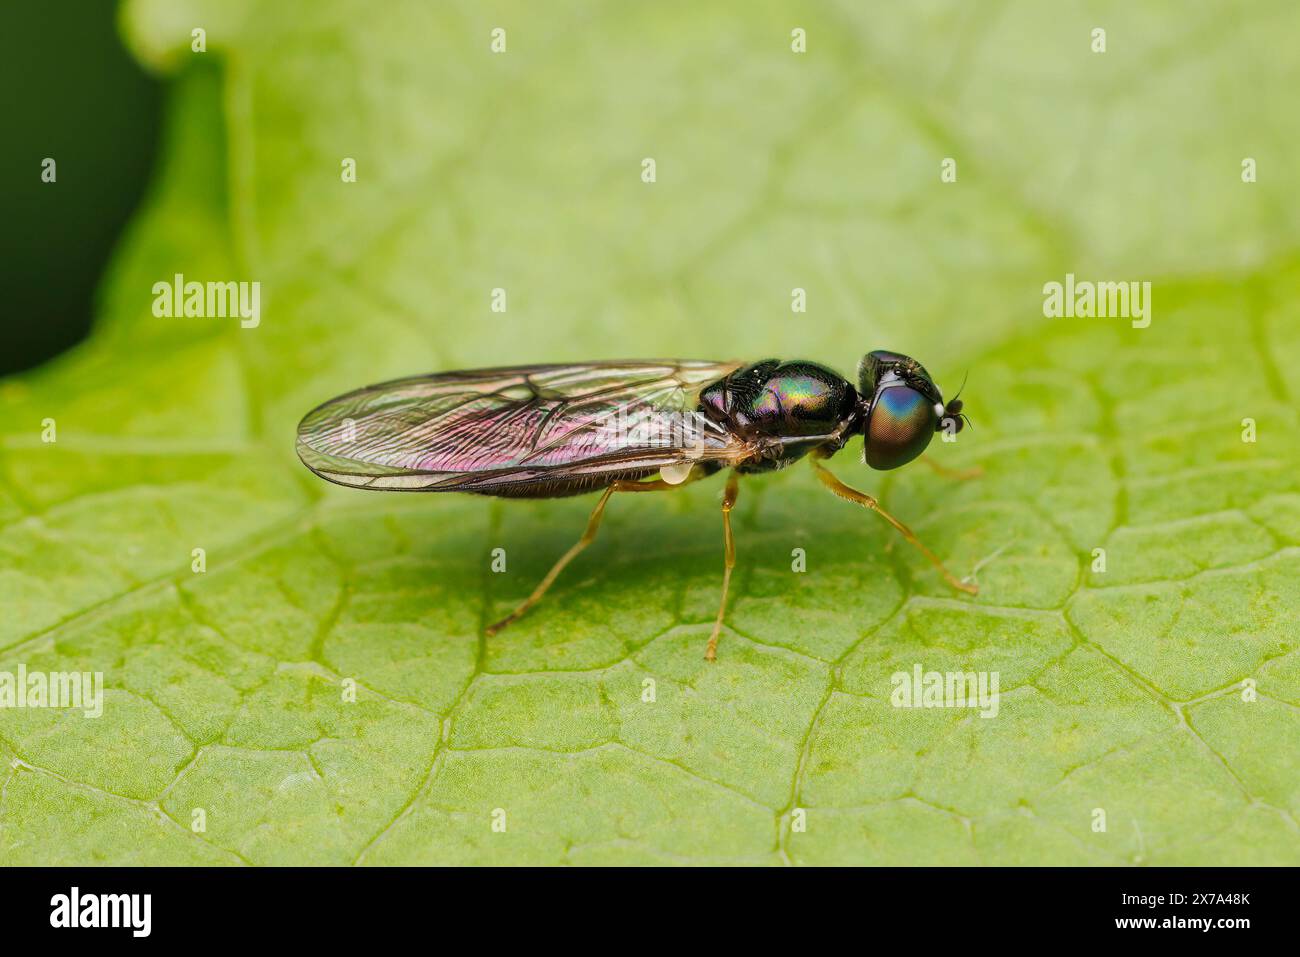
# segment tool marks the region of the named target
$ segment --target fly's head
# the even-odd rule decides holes
[[[864,462],[874,469],[887,470],[899,467],[918,457],[926,449],[936,431],[960,432],[967,420],[962,411],[963,404],[957,396],[946,404],[932,378],[918,361],[898,353],[876,350],[863,357],[858,367],[858,383],[862,406],[862,429],[864,437]]]

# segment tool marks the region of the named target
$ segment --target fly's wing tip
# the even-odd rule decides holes
[[[296,438],[295,448],[298,458],[306,468],[319,477],[336,484],[362,488],[374,479],[374,475],[361,472],[357,467],[358,463],[350,462],[347,458],[324,452],[312,444],[312,420],[318,413],[314,412],[307,415],[299,425]]]
[[[307,443],[300,431],[296,444],[296,451],[299,459],[306,468],[319,477],[336,484],[352,486],[361,486],[368,480],[368,476],[355,475],[342,471],[324,455]]]
[[[324,453],[313,447],[300,436],[296,448],[299,459],[313,474],[334,484],[346,487],[385,490],[408,491],[441,490],[437,487],[453,476],[443,472],[423,472],[354,462],[347,459]]]
[[[295,448],[298,457],[302,464],[319,477],[336,484],[354,487],[366,487],[374,478],[374,471],[364,469],[364,463],[352,460],[347,456],[329,450],[333,431],[339,424],[339,417],[336,413],[337,399],[321,405],[306,414],[297,426]]]
[[[416,469],[383,464],[363,455],[355,456],[355,435],[351,433],[364,414],[351,402],[353,395],[349,394],[326,402],[307,413],[297,426],[295,448],[299,459],[313,474],[332,483],[347,487],[407,491],[437,490],[452,477],[451,473]]]

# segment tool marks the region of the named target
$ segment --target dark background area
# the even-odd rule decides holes
[[[5,3],[0,15],[0,116],[4,125],[0,170],[0,376],[35,366],[73,346],[86,335],[94,314],[95,293],[115,243],[144,194],[158,143],[162,96],[160,84],[140,68],[123,47],[116,28],[117,4],[106,0],[23,0]],[[48,156],[57,162],[57,182],[42,182],[42,162]]]

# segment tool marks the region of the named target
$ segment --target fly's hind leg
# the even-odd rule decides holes
[[[958,580],[930,550],[915,535],[907,526],[882,509],[874,497],[854,489],[843,483],[818,461],[813,457],[811,461],[820,481],[829,488],[832,493],[845,500],[859,504],[874,511],[891,524],[912,544],[921,551],[952,587],[970,594],[978,594],[978,585]]]
[[[711,662],[716,660],[716,650],[725,614],[730,579],[735,563],[735,550],[730,518],[730,514],[737,500],[739,486],[737,473],[733,471],[729,476],[724,492],[722,503],[722,511],[724,535],[724,573],[719,610],[706,648],[705,659]]]
[[[491,637],[527,613],[544,595],[567,565],[583,551],[595,538],[602,520],[606,504],[614,492],[628,492],[661,491],[676,488],[685,483],[671,484],[661,479],[650,481],[616,480],[605,489],[589,517],[586,529],[580,539],[561,556],[530,595],[507,616],[487,627],[485,634]]]

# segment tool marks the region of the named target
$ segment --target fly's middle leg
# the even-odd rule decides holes
[[[601,523],[606,505],[614,492],[632,492],[663,491],[679,488],[685,483],[671,484],[660,479],[651,481],[617,480],[605,489],[589,517],[586,529],[580,539],[560,557],[529,596],[504,618],[487,627],[485,634],[491,637],[527,613],[544,595],[567,565],[583,551],[595,538]]]
[[[725,487],[722,503],[722,512],[724,535],[724,572],[719,609],[705,652],[705,660],[712,662],[716,660],[716,650],[725,614],[730,579],[735,563],[735,549],[730,514],[737,500],[739,484],[737,472],[732,471]]]

